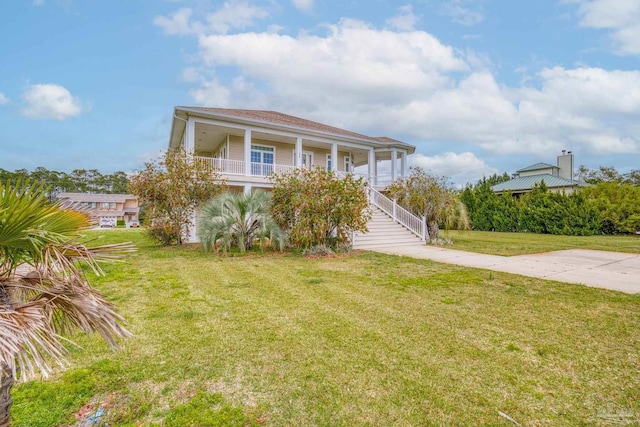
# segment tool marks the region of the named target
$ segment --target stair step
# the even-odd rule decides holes
[[[368,233],[356,233],[354,248],[359,249],[381,249],[389,247],[408,246],[424,244],[421,239],[402,225],[395,221],[388,215],[376,207],[372,207],[372,216],[367,225]]]

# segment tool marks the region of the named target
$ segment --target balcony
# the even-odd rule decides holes
[[[289,173],[297,168],[290,165],[284,165],[260,163],[251,163],[249,176],[246,175],[245,165],[245,161],[196,156],[194,156],[194,161],[198,163],[203,164],[209,168],[218,172],[225,178],[235,181],[242,181],[244,177],[251,182],[268,182],[267,177],[273,173],[278,174]],[[371,185],[377,188],[383,188],[393,182],[391,174],[385,174],[373,176],[365,173],[361,173],[357,171],[348,173],[357,177],[361,177]],[[338,174],[344,175],[346,172],[337,171]]]

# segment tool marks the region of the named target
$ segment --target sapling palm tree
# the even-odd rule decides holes
[[[118,338],[131,335],[122,325],[123,318],[115,312],[113,306],[97,291],[91,287],[82,267],[84,265],[97,274],[103,273],[97,263],[117,259],[119,253],[134,250],[129,243],[87,248],[77,233],[91,224],[89,214],[69,209],[47,200],[47,186],[32,182],[18,183],[14,185],[0,183],[0,427],[9,426],[10,392],[16,379],[30,379],[37,371],[45,376],[51,373],[53,364],[64,366],[65,349],[61,335],[74,327],[86,332],[97,331],[113,348]]]
[[[242,253],[251,248],[256,240],[260,245],[261,249],[269,242],[277,245],[282,251],[285,243],[285,234],[272,219],[269,208],[270,197],[266,192],[257,191],[252,193],[240,194],[224,193],[214,198],[202,208],[198,221],[197,234],[203,245],[204,249],[208,251],[217,248],[221,249],[225,252],[233,246],[238,247]]]

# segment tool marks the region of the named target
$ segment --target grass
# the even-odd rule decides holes
[[[512,425],[499,411],[523,425],[607,425],[620,420],[635,422],[640,418],[640,297],[610,291],[366,252],[333,258],[306,258],[294,255],[222,257],[203,254],[195,248],[156,248],[143,238],[139,230],[108,231],[101,243],[133,238],[141,249],[124,263],[107,266],[108,276],[94,281],[127,318],[134,337],[124,342],[121,350],[113,354],[97,337],[73,337],[83,348],[71,348],[69,370],[45,381],[33,381],[14,388],[14,426],[54,426],[74,423],[73,414],[92,411],[102,405],[106,412],[101,422],[114,426],[193,425],[337,426]],[[43,420],[41,414],[56,414]]]
[[[640,236],[630,235],[602,236],[570,236],[539,234],[473,231],[462,231],[451,230],[442,232],[443,236],[452,239],[453,244],[448,248],[481,253],[508,256],[572,249],[587,249],[635,253],[640,253]]]

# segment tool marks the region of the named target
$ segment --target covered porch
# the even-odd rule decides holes
[[[270,187],[269,175],[289,172],[297,168],[320,167],[340,173],[361,176],[374,187],[381,188],[408,174],[407,157],[413,151],[413,147],[389,138],[373,138],[333,128],[347,135],[281,125],[264,121],[246,120],[236,117],[228,121],[226,117],[216,118],[192,112],[181,117],[176,114],[169,148],[182,148],[197,161],[221,173],[231,186],[242,186],[246,190],[256,187]],[[325,126],[298,118],[299,123]],[[286,118],[298,119],[292,116],[280,115]],[[252,110],[232,110],[243,112]]]

